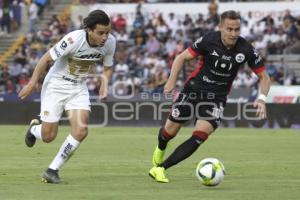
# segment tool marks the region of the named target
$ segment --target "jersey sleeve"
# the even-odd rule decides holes
[[[54,61],[61,57],[65,56],[71,53],[72,53],[75,48],[75,43],[76,37],[71,33],[70,33],[65,36],[49,50],[51,57]]]
[[[195,57],[200,56],[198,55],[203,55],[206,49],[206,39],[204,35],[203,37],[201,37],[194,42],[193,45],[188,48],[188,51]]]
[[[110,37],[112,38],[108,41],[107,48],[107,52],[103,59],[103,65],[106,67],[111,67],[113,64],[113,59],[116,47],[116,39],[114,37]]]
[[[265,70],[265,66],[262,58],[255,49],[252,45],[250,45],[248,53],[248,57],[247,61],[248,65],[252,70],[254,72],[257,74]]]

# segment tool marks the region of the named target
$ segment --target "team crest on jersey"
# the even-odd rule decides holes
[[[70,37],[67,39],[70,44],[73,44],[74,42],[72,38],[73,37]]]
[[[219,57],[219,55],[214,49],[213,52],[209,55],[213,55]]]
[[[178,108],[176,108],[172,110],[172,115],[171,113],[172,117],[176,118],[179,117],[180,113],[180,112]]]
[[[245,55],[241,53],[238,53],[235,58],[235,59],[238,63],[242,63],[245,59]]]
[[[44,111],[43,114],[44,117],[48,117],[50,113],[49,111]]]

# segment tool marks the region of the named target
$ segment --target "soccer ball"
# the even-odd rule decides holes
[[[222,182],[223,178],[224,180],[225,170],[224,165],[218,159],[214,158],[206,158],[202,160],[201,160],[197,166],[196,171],[196,175],[203,185],[208,186],[215,186]]]

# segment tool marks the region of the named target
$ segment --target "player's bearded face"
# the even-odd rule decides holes
[[[93,45],[98,46],[104,46],[105,43],[108,37],[111,30],[111,26],[110,25],[106,26],[98,24],[97,24],[94,30],[88,30],[88,32],[90,40],[89,42]]]
[[[220,25],[220,28],[222,41],[226,47],[231,47],[235,45],[240,34],[240,20],[225,19]]]

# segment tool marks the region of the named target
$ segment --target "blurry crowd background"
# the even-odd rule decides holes
[[[135,18],[131,24],[121,13],[112,18],[112,33],[117,39],[114,70],[110,92],[120,95],[126,95],[134,93],[162,93],[164,85],[168,77],[174,57],[188,47],[198,38],[210,31],[216,30],[219,22],[218,3],[211,2],[208,7],[208,16],[199,13],[197,17],[191,16],[187,13],[184,17],[178,16],[174,12],[167,15],[143,13],[142,2],[136,7]],[[15,21],[16,26],[20,26],[19,19],[13,7],[27,6],[30,23],[30,33],[27,34],[25,43],[15,53],[14,62],[7,65],[0,66],[0,94],[16,93],[27,84],[35,66],[42,55],[65,34],[73,30],[82,28],[83,16],[80,15],[76,21],[72,21],[68,16],[60,17],[54,15],[45,28],[41,30],[36,25],[37,21],[43,16],[43,11],[51,7],[54,1],[40,0],[32,1],[14,1],[7,4],[0,0],[1,6],[1,37],[6,37],[12,30],[5,25],[7,19]],[[250,11],[242,20],[241,35],[250,41],[264,58],[271,54],[282,54],[287,53],[300,54],[300,16],[293,15],[289,10],[285,10],[284,16],[276,18],[268,16],[259,20],[254,20]],[[293,72],[285,62],[275,63],[266,61],[266,67],[274,85],[299,85],[300,81],[294,76]],[[233,88],[256,88],[257,76],[247,67],[242,67],[233,84]],[[182,87],[185,80],[196,67],[199,61],[195,60],[186,63],[177,83],[178,88]],[[88,80],[88,87],[91,94],[97,95],[101,82],[98,76],[92,76]],[[78,0],[73,3],[92,4],[104,1],[90,0]],[[99,64],[94,70],[94,74],[100,74],[103,67]],[[105,1],[105,3],[112,2],[138,2],[136,1],[120,1]],[[162,1],[148,0],[143,2],[153,3]],[[40,92],[42,81],[35,91]],[[196,2],[192,1],[178,0],[175,2]]]

